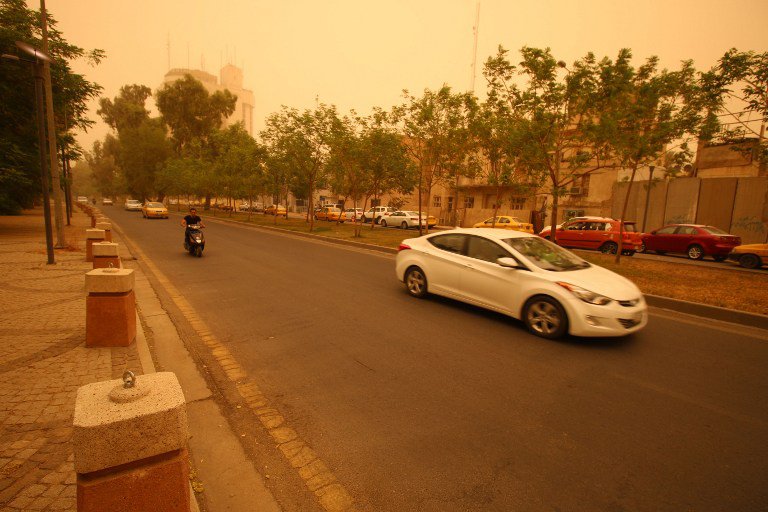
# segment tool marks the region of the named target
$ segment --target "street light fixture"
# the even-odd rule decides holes
[[[54,264],[53,237],[52,231],[47,162],[45,149],[46,147],[45,124],[43,100],[43,67],[45,62],[50,62],[49,56],[26,43],[17,40],[16,46],[25,53],[32,56],[34,60],[22,59],[16,55],[2,54],[2,58],[19,62],[26,62],[32,64],[35,83],[36,106],[38,126],[38,138],[44,213],[48,264]]]

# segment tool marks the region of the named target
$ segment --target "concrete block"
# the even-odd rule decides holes
[[[96,222],[95,228],[104,230],[105,234],[104,239],[109,242],[113,241],[112,240],[111,226],[112,228],[111,222],[107,222],[102,219]]]
[[[174,373],[167,372],[137,376],[133,390],[125,391],[123,380],[119,379],[88,384],[78,389],[74,414],[72,439],[75,457],[74,464],[76,472],[80,474],[90,473],[185,449],[188,437],[188,424],[183,391]]]
[[[128,512],[141,511],[164,512],[190,512],[189,460],[186,450],[182,450],[171,455],[146,461],[137,468],[129,467],[96,475],[78,475],[77,484],[77,512]]]
[[[86,229],[86,261],[91,262],[93,261],[93,253],[92,244],[103,241],[105,237],[105,232],[101,229]]]
[[[99,293],[124,293],[134,290],[135,278],[133,269],[95,269],[85,273],[85,286],[86,292],[90,294]]]
[[[135,296],[133,290],[129,292],[110,294],[90,294],[86,299],[86,347],[105,347],[128,346],[136,339],[136,319]]]

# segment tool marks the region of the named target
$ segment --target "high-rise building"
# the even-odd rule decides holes
[[[177,68],[172,69],[165,74],[163,84],[167,84],[183,78],[187,74],[200,81],[210,94],[219,91],[227,90],[238,98],[234,111],[230,117],[226,119],[224,125],[229,126],[239,122],[243,123],[244,128],[248,134],[253,135],[253,120],[254,98],[253,91],[243,88],[243,71],[230,63],[221,68],[218,79],[213,75],[205,71],[193,69]]]

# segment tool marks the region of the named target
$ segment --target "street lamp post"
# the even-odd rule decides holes
[[[46,153],[45,117],[43,99],[44,62],[51,60],[47,55],[25,43],[16,41],[16,46],[23,51],[32,56],[34,60],[21,59],[14,55],[3,54],[1,58],[25,62],[32,64],[35,87],[36,107],[38,130],[38,139],[43,200],[47,255],[47,264],[54,264],[53,235],[52,231],[48,173]]]

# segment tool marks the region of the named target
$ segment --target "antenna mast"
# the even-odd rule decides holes
[[[471,69],[471,83],[470,92],[474,93],[475,88],[476,68],[477,53],[480,13],[480,1],[478,0],[476,6],[476,16],[475,23],[473,27],[474,38],[473,57]]]

